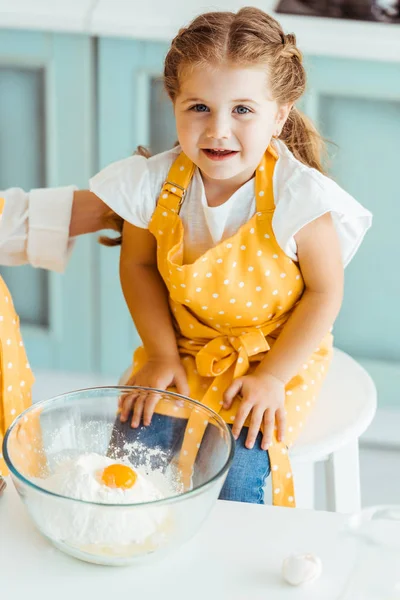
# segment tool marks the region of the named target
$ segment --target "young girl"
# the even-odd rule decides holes
[[[234,461],[220,497],[262,503],[265,478],[272,472],[273,500],[275,505],[295,506],[294,488],[287,450],[297,438],[316,400],[332,356],[331,328],[341,305],[343,289],[343,270],[353,256],[371,222],[371,214],[323,173],[320,158],[322,142],[313,125],[295,108],[307,81],[294,34],[285,35],[276,20],[255,8],[242,8],[238,13],[218,12],[201,15],[175,36],[165,60],[164,81],[175,112],[179,146],[151,158],[136,155],[109,166],[91,180],[91,189],[124,220],[120,269],[122,286],[130,312],[144,345],[136,351],[130,384],[166,389],[172,387],[216,410],[230,426],[237,441]],[[156,406],[130,395],[121,403],[121,420],[136,427],[149,424]],[[181,452],[181,467],[189,473],[206,426],[194,419],[188,422]]]

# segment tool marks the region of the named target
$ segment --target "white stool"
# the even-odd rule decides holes
[[[370,376],[357,362],[344,352],[335,348],[332,363],[314,409],[303,430],[290,452],[294,478],[297,508],[314,508],[314,471],[316,462],[324,461],[327,492],[327,509],[335,512],[348,513],[359,511],[361,507],[358,442],[360,436],[369,426],[376,412],[377,398],[376,388]]]

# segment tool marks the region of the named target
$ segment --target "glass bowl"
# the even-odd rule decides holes
[[[168,554],[195,534],[209,513],[220,493],[234,454],[234,440],[229,428],[217,413],[197,402],[174,393],[138,387],[98,387],[68,393],[34,404],[16,419],[6,433],[3,445],[3,454],[15,486],[38,530],[59,549],[79,559],[105,565],[126,565]],[[146,397],[157,401],[156,410],[150,425],[132,429],[130,422],[121,423],[118,416],[118,404],[121,397],[134,392],[139,401]],[[123,488],[123,480],[103,481],[106,465],[130,465],[138,478],[131,489]]]

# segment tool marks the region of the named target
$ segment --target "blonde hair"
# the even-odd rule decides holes
[[[186,27],[182,28],[172,42],[164,62],[164,86],[173,104],[179,92],[181,78],[186,70],[198,66],[229,64],[248,66],[261,65],[265,66],[273,99],[278,105],[293,104],[292,108],[279,138],[284,142],[298,160],[323,173],[322,158],[324,147],[323,140],[310,120],[297,109],[295,105],[306,89],[306,76],[301,53],[296,44],[295,34],[285,34],[280,25],[274,18],[257,8],[247,7],[236,12],[212,12],[203,14],[197,17]],[[121,242],[118,238],[106,245],[115,245]],[[138,149],[138,153],[143,155],[143,149]]]

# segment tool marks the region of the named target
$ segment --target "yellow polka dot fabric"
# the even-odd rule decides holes
[[[283,253],[274,236],[272,222],[275,207],[272,183],[277,154],[269,146],[257,170],[255,178],[256,214],[231,237],[213,247],[191,264],[183,264],[183,225],[178,213],[196,166],[182,152],[172,166],[160,196],[149,228],[157,240],[158,268],[169,291],[171,310],[174,318],[180,355],[187,374],[191,397],[212,408],[228,423],[232,424],[240,402],[238,397],[229,411],[222,408],[223,394],[234,378],[251,373],[271,348],[303,293],[304,283],[298,265]],[[327,334],[317,349],[286,387],[287,430],[284,443],[278,443],[275,436],[269,451],[274,505],[295,507],[294,485],[288,450],[303,427],[316,399],[332,355],[332,336]],[[189,488],[193,465],[207,424],[193,411],[188,422],[180,455],[180,465],[185,485]],[[146,362],[146,352],[140,347],[134,354],[134,373]],[[161,402],[157,407],[157,412],[167,414],[168,410]],[[183,412],[172,416],[185,417]]]
[[[1,451],[4,433],[16,417],[31,404],[31,389],[34,379],[27,358],[20,333],[18,316],[15,311],[10,293],[0,276],[0,474],[7,475],[7,469]],[[4,202],[0,198],[0,216]]]

